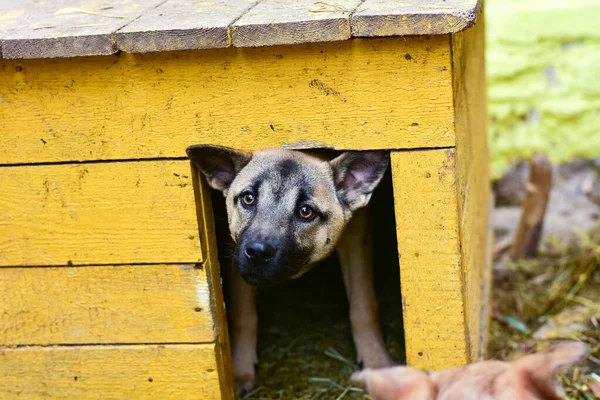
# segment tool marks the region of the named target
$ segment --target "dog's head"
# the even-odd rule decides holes
[[[352,375],[352,382],[365,386],[374,400],[399,400],[403,399],[426,400],[558,400],[564,399],[564,391],[557,383],[556,376],[559,370],[573,365],[586,358],[590,351],[585,344],[578,342],[563,342],[550,347],[547,351],[523,357],[511,363],[496,361],[484,361],[461,367],[430,374],[408,367],[396,367],[373,370],[368,369]]]
[[[373,191],[381,179],[388,165],[388,154],[381,151],[345,152],[330,161],[296,151],[274,149],[248,153],[223,147],[204,145],[188,147],[187,152],[192,161],[204,175],[212,188],[222,191],[225,196],[230,232],[237,245],[234,255],[235,268],[248,283],[258,286],[266,286],[299,276],[308,270],[311,265],[329,255],[334,248],[353,212],[367,204]]]

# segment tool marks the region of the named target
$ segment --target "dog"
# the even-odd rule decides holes
[[[319,152],[270,149],[249,153],[225,147],[208,145],[195,145],[187,148],[187,153],[193,163],[202,173],[211,187],[222,192],[225,198],[230,234],[236,246],[233,255],[233,268],[235,272],[229,279],[228,315],[236,393],[239,397],[251,391],[255,385],[257,318],[255,299],[257,287],[266,287],[301,276],[335,250],[339,258],[349,303],[350,320],[359,364],[369,368],[379,368],[393,365],[383,342],[373,281],[370,221],[367,206],[374,190],[381,180],[389,164],[389,154],[384,151],[346,151],[331,159]]]
[[[588,348],[584,343],[571,341],[558,343],[544,352],[525,356],[511,363],[496,361],[483,361],[466,366],[429,374],[419,370],[407,367],[394,367],[375,370],[367,369],[352,375],[351,380],[356,385],[365,386],[374,400],[399,400],[403,399],[418,400],[564,400],[564,390],[557,384],[556,375],[561,368],[573,365],[584,359],[590,353]]]

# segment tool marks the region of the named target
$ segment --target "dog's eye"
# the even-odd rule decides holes
[[[310,220],[314,218],[316,214],[315,214],[314,210],[310,207],[305,205],[306,206],[301,206],[298,210],[298,215],[304,220]]]
[[[250,192],[245,192],[242,197],[242,201],[245,206],[252,206],[256,201],[256,196]]]

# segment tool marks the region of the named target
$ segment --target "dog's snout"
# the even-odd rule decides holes
[[[255,241],[250,243],[245,247],[244,252],[245,257],[252,263],[266,263],[270,260],[276,255],[277,249],[272,245],[268,243],[264,242]]]

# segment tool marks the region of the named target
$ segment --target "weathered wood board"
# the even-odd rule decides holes
[[[4,167],[0,168],[2,191],[0,198],[0,266],[127,264],[134,263],[195,263],[203,260],[198,233],[198,227],[189,161],[166,161],[75,164]]]
[[[216,340],[216,328],[205,269],[201,265],[182,264],[178,265],[151,265],[82,267],[0,268],[0,291],[2,298],[0,305],[0,346],[64,344],[165,343],[191,343],[212,342]]]
[[[250,10],[234,23],[231,29],[232,42],[235,47],[250,47],[286,44],[338,41],[349,39],[351,35],[349,16],[363,0],[333,0],[324,2],[301,0],[290,0],[286,1],[274,0],[263,0]]]
[[[103,2],[98,2],[86,0],[54,0],[42,3],[30,0],[25,0],[25,13],[11,16],[12,23],[20,25],[18,29],[14,29],[3,35],[1,45],[3,58],[34,58],[67,57],[87,55],[103,55],[112,54],[117,51],[113,36],[114,32],[141,15],[144,11],[155,7],[166,0],[147,0],[143,1],[127,0],[118,0]],[[19,4],[20,1],[4,0]],[[24,7],[22,3],[14,7]]]
[[[365,0],[357,9],[352,17],[352,35],[356,37],[367,37],[409,35],[439,35],[459,32],[475,24],[482,4],[477,0],[411,0],[405,1],[373,0]]]
[[[465,273],[465,284],[467,307],[467,320],[471,360],[476,360],[484,355],[489,315],[486,308],[489,304],[491,268],[489,239],[492,235],[488,233],[490,193],[486,124],[486,97],[484,48],[485,28],[483,17],[476,26],[453,36],[453,81],[455,102],[457,144],[456,151],[456,160],[458,199],[458,206],[461,213],[460,222],[462,263]]]
[[[32,17],[35,17],[35,8],[29,7],[30,3],[24,0],[16,2],[14,1],[9,2],[5,1],[0,1],[0,39],[1,39],[11,33],[15,30],[21,27],[21,23],[20,19],[24,18],[26,13]],[[0,56],[1,54],[1,40],[0,42]]]
[[[469,338],[466,323],[466,292],[461,255],[458,200],[457,196],[456,153],[455,149],[441,149],[404,152],[392,152],[391,156],[400,269],[404,328],[407,364],[414,367],[435,370],[463,365],[469,361]]]
[[[487,339],[488,297],[490,293],[490,234],[488,230],[490,191],[487,158],[485,68],[483,47],[484,39],[484,25],[480,25],[452,37],[453,63],[453,77],[456,143],[456,148],[391,153],[398,243],[400,262],[407,361],[410,366],[434,370],[461,365],[478,359],[483,355]]]
[[[94,346],[42,347],[28,347],[0,350],[0,398],[10,400],[18,398],[31,400],[52,398],[71,399],[197,399],[207,400],[228,399],[221,396],[217,367],[215,363],[215,344],[206,344],[194,345],[183,345]]]
[[[206,0],[201,2],[190,0],[156,0],[141,2],[133,0],[106,0],[99,2],[84,0],[68,1],[0,0],[0,40],[0,49],[4,58],[33,58],[87,56],[113,53],[117,51],[136,52],[184,50],[203,48],[219,48],[232,45],[242,47],[346,40],[356,36],[427,35],[454,33],[473,25],[481,8],[482,0],[408,0],[403,2],[382,0],[341,0],[321,1],[299,0]]]
[[[201,241],[206,257],[205,267],[210,289],[211,308],[216,326],[216,331],[218,335],[218,340],[216,346],[216,360],[218,369],[223,400],[234,399],[234,387],[232,359],[228,330],[227,318],[223,293],[221,289],[222,281],[218,256],[217,241],[211,198],[211,190],[206,181],[194,166],[193,171],[197,210],[200,217],[199,224],[201,235]]]
[[[2,60],[0,65],[6,72],[0,75],[0,164],[109,159],[133,159],[163,157],[183,157],[187,146],[198,143],[219,144],[247,150],[282,146],[292,148],[323,146],[341,149],[382,149],[454,146],[450,38],[443,36],[357,40],[341,42],[264,48],[211,50],[85,58],[44,60]]]
[[[488,280],[485,233],[488,197],[485,134],[485,84],[483,62],[483,24],[457,34],[475,23],[483,2],[476,0],[393,1],[211,0],[154,0],[143,4],[128,0],[53,2],[0,0],[0,50],[8,60],[0,60],[0,165],[0,290],[9,299],[0,305],[0,337],[0,398],[232,398],[231,364],[209,192],[184,158],[187,145],[198,143],[220,144],[247,150],[281,146],[285,148],[391,149],[408,362],[413,366],[434,369],[459,365],[478,358],[484,347],[485,306]],[[125,51],[112,56],[41,60],[18,59],[110,54]],[[203,270],[178,264],[201,263]],[[178,52],[170,50],[219,49]]]
[[[120,50],[132,53],[163,51],[200,49],[221,48],[230,46],[230,39],[229,26],[258,2],[254,0],[218,0],[210,1],[178,0],[170,0],[147,12],[137,19],[121,29],[116,34],[116,45]]]

